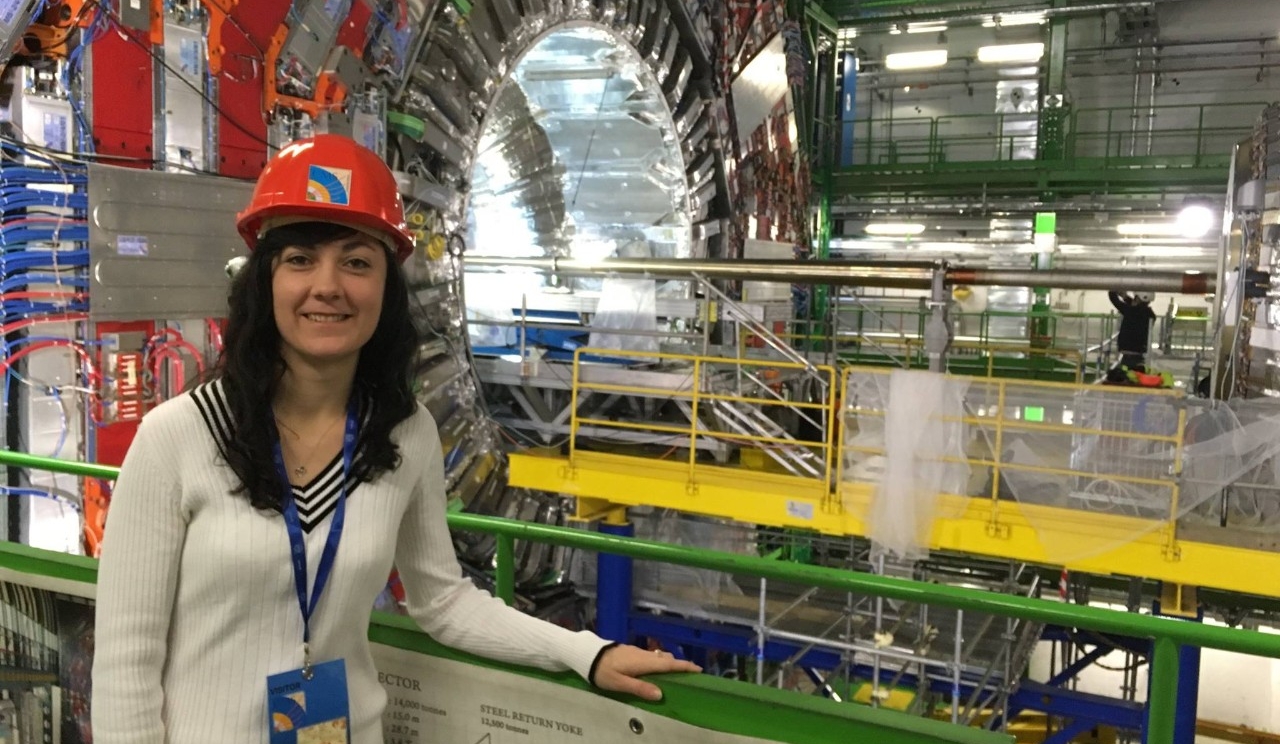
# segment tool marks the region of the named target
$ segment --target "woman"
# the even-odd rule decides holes
[[[658,699],[661,692],[635,675],[698,670],[697,666],[628,646],[611,645],[589,632],[574,633],[524,615],[475,588],[460,572],[447,528],[441,444],[432,418],[411,396],[409,370],[417,345],[400,264],[413,252],[393,176],[375,154],[344,138],[325,134],[284,148],[265,168],[238,226],[252,253],[232,284],[225,350],[215,379],[147,414],[117,480],[105,535],[98,590],[93,726],[97,744],[293,741],[301,729],[347,731],[355,744],[382,742],[380,716],[386,702],[366,643],[369,611],[394,564],[407,590],[409,612],[427,633],[448,645],[493,658],[555,670],[573,670],[602,688]]]

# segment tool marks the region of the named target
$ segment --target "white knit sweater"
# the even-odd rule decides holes
[[[97,596],[96,651],[93,673],[92,723],[96,744],[208,744],[267,742],[266,679],[271,674],[298,668],[302,662],[302,627],[283,518],[254,510],[244,496],[230,494],[237,480],[216,452],[215,432],[227,433],[227,418],[217,382],[163,404],[147,415],[124,463],[114,491],[104,541]],[[402,576],[411,615],[426,632],[445,644],[491,658],[551,670],[572,670],[586,678],[605,641],[589,632],[574,633],[520,613],[473,586],[460,572],[447,528],[440,439],[431,416],[422,407],[392,433],[403,457],[399,469],[349,490],[346,523],[334,569],[313,621],[313,660],[346,659],[353,744],[381,744],[385,694],[377,678],[366,637],[371,609],[394,564]],[[342,462],[339,457],[312,485],[294,491],[303,508],[310,588],[328,530]]]

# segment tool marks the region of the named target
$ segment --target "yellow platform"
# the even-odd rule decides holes
[[[1280,598],[1280,553],[1184,540],[1172,540],[1164,522],[979,498],[941,496],[929,543],[932,549],[1058,566],[1087,573],[1133,576],[1177,583]],[[818,480],[725,467],[578,451],[572,458],[515,454],[510,457],[511,485],[565,494],[579,498],[579,514],[590,517],[620,506],[648,505],[750,523],[811,530],[828,535],[867,536],[863,507],[870,501],[871,484],[845,483],[837,493]]]

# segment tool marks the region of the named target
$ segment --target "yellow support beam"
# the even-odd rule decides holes
[[[930,542],[932,549],[1058,566],[1089,573],[1135,576],[1176,583],[1280,598],[1280,553],[1180,540],[1176,553],[1168,550],[1167,522],[965,496],[940,496]],[[584,499],[580,512],[603,514],[613,507],[648,505],[757,524],[812,530],[824,534],[866,536],[866,515],[874,485],[844,483],[835,495],[816,479],[722,467],[579,451],[573,459],[516,454],[510,456],[510,483],[515,486],[560,493]]]

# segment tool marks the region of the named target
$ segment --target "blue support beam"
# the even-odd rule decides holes
[[[1102,724],[1133,731],[1141,730],[1145,719],[1145,706],[1138,703],[1118,700],[1104,696],[1063,689],[1032,681],[1023,681],[1018,690],[1010,699],[1010,712],[1012,716],[1015,711],[1032,710],[1078,720],[1087,720],[1095,724]]]
[[[618,642],[629,642],[632,635],[629,627],[632,605],[633,559],[623,556],[599,552],[597,556],[597,602],[596,633],[605,639]],[[603,534],[627,537],[634,537],[634,525],[630,523],[616,524],[601,522],[598,530]]]
[[[841,122],[839,166],[846,168],[854,165],[854,148],[856,136],[855,126],[856,116],[856,96],[858,65],[856,53],[846,52],[839,55],[839,72],[841,80],[840,101]]]
[[[1105,646],[1098,646],[1078,659],[1049,680],[1047,684],[1053,687],[1061,686],[1075,677],[1083,670],[1111,652],[1112,648]]]
[[[635,635],[659,639],[669,644],[674,644],[710,648],[737,655],[755,657],[757,650],[754,631],[750,628],[690,619],[681,619],[636,613],[631,617],[630,628]],[[797,660],[797,666],[828,670],[836,668],[841,662],[841,655],[827,650],[811,649]],[[775,641],[768,641],[765,645],[765,661],[779,663],[793,657],[801,648],[800,644]]]
[[[1179,665],[1177,703],[1175,719],[1174,744],[1195,744],[1198,713],[1198,694],[1201,657],[1201,648],[1193,646],[1180,646],[1179,651]]]
[[[1069,725],[1044,740],[1043,744],[1070,744],[1076,737],[1082,735],[1096,725],[1091,721],[1081,719],[1077,719],[1072,721]]]
[[[1072,641],[1089,645],[1098,645],[1109,646],[1118,650],[1126,650],[1137,655],[1146,657],[1151,651],[1151,643],[1150,639],[1145,639],[1086,630],[1073,629],[1060,626],[1046,626],[1041,635],[1042,640],[1051,641]]]

